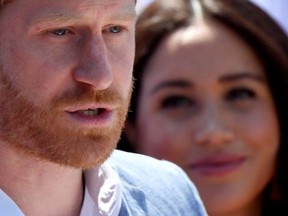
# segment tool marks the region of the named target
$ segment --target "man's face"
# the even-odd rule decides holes
[[[0,104],[1,108],[0,119],[0,136],[2,141],[17,149],[39,158],[74,167],[88,168],[103,162],[115,147],[121,131],[128,107],[130,97],[132,81],[132,70],[134,55],[134,40],[135,4],[134,0],[67,0],[63,1],[55,0],[16,0],[2,8],[0,14]]]

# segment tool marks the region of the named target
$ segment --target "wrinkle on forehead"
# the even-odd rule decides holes
[[[86,10],[90,8],[93,8],[95,5],[103,7],[103,11],[101,8],[100,12],[105,12],[106,9],[108,9],[112,8],[113,11],[113,7],[114,5],[116,10],[117,8],[118,10],[117,5],[119,5],[123,4],[123,7],[119,8],[121,9],[117,11],[113,17],[115,16],[115,18],[120,19],[131,18],[136,17],[135,4],[127,2],[127,3],[120,2],[116,0],[109,0],[111,1],[106,0],[102,0],[94,1],[96,0],[91,0],[89,1],[82,2],[78,4],[77,3],[77,7],[80,11],[82,10]]]
[[[112,1],[112,0],[111,1],[103,0],[100,1],[96,1],[95,4],[98,5],[107,5],[108,6],[112,4],[116,4],[120,2],[116,0]],[[95,2],[93,0],[91,1]]]
[[[35,14],[34,12],[27,21],[29,23],[33,22],[34,23],[45,21],[54,21],[58,22],[67,21],[77,20],[81,19],[81,11],[85,11],[90,10],[91,14],[97,15],[98,11],[94,10],[95,6],[99,6],[104,7],[99,9],[100,13],[105,13],[106,8],[113,7],[113,5],[117,6],[118,2],[114,0],[109,2],[103,0],[99,1],[92,0],[83,2],[80,3],[75,1],[75,5],[70,8],[65,9],[61,8],[45,7],[41,9],[41,13],[39,13],[39,10],[35,10]],[[132,19],[136,16],[135,5],[131,4],[127,4],[127,6],[124,6],[115,13],[111,14],[111,18],[117,20],[127,20]],[[84,14],[88,15],[86,12]]]

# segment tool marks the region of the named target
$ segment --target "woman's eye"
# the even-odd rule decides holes
[[[234,89],[229,92],[226,96],[226,99],[229,100],[235,101],[240,100],[252,99],[256,97],[256,96],[255,92],[249,89],[243,88],[237,88],[239,89]]]
[[[52,31],[53,34],[57,36],[64,36],[68,34],[69,34],[73,33],[69,30],[64,28],[62,29],[56,29]]]
[[[180,96],[172,96],[165,98],[161,103],[161,108],[167,109],[171,109],[184,108],[190,107],[194,105],[194,101],[193,101],[186,97]]]

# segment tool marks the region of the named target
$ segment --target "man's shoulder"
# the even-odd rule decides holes
[[[186,175],[178,166],[173,163],[169,162],[165,160],[159,160],[152,157],[140,154],[128,152],[117,150],[111,155],[109,161],[113,168],[117,171],[121,178],[129,177],[128,182],[129,180],[133,181],[132,177],[136,177],[137,181],[142,180],[149,177],[151,181],[152,180],[158,181],[163,178],[163,180],[168,177],[173,179],[174,178],[183,178],[183,174],[185,176],[184,179],[187,180]],[[170,184],[170,179],[167,179],[169,182]]]
[[[108,161],[119,176],[122,183],[125,197],[129,209],[129,203],[135,202],[134,206],[139,204],[139,208],[150,213],[150,215],[162,215],[179,215],[183,216],[188,215],[205,215],[203,212],[203,204],[195,187],[183,170],[173,163],[164,160],[160,160],[147,156],[139,154],[126,152],[115,150]],[[168,209],[170,213],[166,214]]]

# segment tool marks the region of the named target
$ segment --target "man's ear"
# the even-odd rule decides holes
[[[132,122],[128,120],[125,122],[124,133],[124,134],[126,138],[130,143],[132,146],[136,147],[137,143],[137,135],[136,128],[132,123]]]

